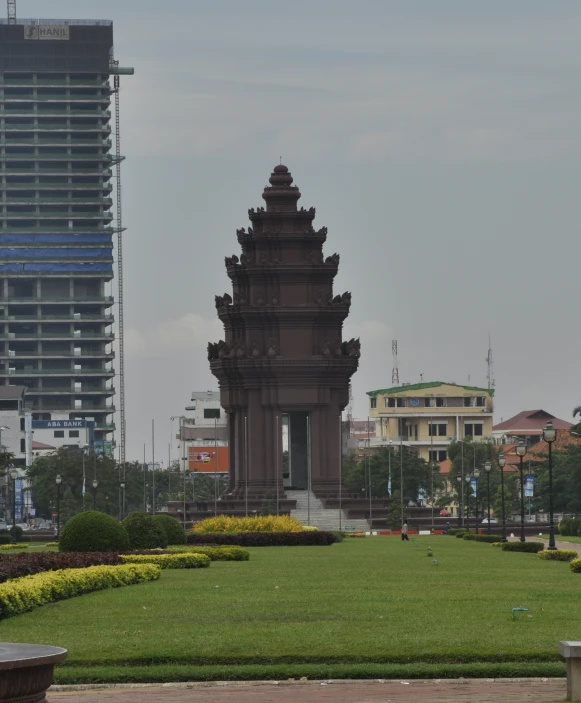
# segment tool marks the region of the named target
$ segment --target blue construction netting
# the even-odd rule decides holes
[[[60,248],[43,248],[39,249],[25,248],[0,248],[0,258],[15,259],[28,259],[51,258],[55,259],[70,258],[75,258],[80,260],[97,258],[102,259],[112,259],[111,251],[107,248],[100,248],[96,249],[90,248],[74,248],[70,249]]]
[[[0,234],[0,245],[14,244],[18,245],[39,243],[58,244],[82,244],[86,243],[93,244],[102,244],[112,246],[112,238],[111,234],[103,233],[92,233],[90,234]]]

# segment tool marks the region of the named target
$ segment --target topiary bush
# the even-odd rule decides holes
[[[540,551],[544,550],[545,546],[542,542],[522,542],[518,541],[516,542],[509,542],[503,543],[502,548],[503,551],[519,552],[536,553]]]
[[[572,572],[577,573],[581,573],[581,559],[573,559],[570,563],[570,567]]]
[[[455,533],[455,537],[460,539],[464,537],[464,535],[469,534],[469,531],[465,529],[457,529]]]
[[[183,526],[179,521],[167,514],[159,514],[153,516],[154,521],[163,529],[167,537],[167,545],[178,545],[186,543],[186,535]]]
[[[113,552],[128,551],[130,544],[127,532],[122,524],[114,518],[99,511],[84,511],[71,517],[60,533],[59,548],[60,552]]]
[[[495,543],[501,541],[502,538],[501,535],[495,534],[485,534],[467,533],[463,535],[463,539],[469,541],[476,541],[488,543]]]
[[[11,542],[12,540],[11,536],[8,530],[6,529],[2,529],[4,530],[0,530],[0,545],[3,544],[7,544]]]
[[[155,521],[154,516],[147,513],[137,512],[133,512],[124,519],[122,524],[127,532],[129,539],[129,549],[146,549],[165,548],[168,543],[168,538],[164,529]]]
[[[565,561],[569,562],[573,560],[578,558],[578,554],[575,550],[561,549],[554,549],[552,550],[543,550],[538,552],[537,555],[540,559],[546,560]]]

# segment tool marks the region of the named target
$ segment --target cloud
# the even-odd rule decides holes
[[[223,325],[218,319],[207,320],[198,314],[188,313],[180,318],[166,321],[146,330],[128,329],[125,335],[125,343],[127,358],[165,357],[173,355],[183,355],[184,352],[197,351],[206,346],[208,342],[217,340],[223,333]]]

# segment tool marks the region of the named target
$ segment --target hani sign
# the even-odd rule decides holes
[[[79,420],[56,420],[46,421],[32,420],[32,429],[68,429],[91,428],[95,426],[95,421]]]
[[[69,25],[64,24],[60,25],[42,25],[32,24],[30,25],[24,25],[24,39],[29,40],[69,40]]]

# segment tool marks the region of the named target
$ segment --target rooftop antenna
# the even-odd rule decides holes
[[[16,24],[16,0],[7,0],[7,10],[8,24]]]
[[[491,338],[489,333],[489,346],[486,360],[487,364],[487,375],[488,389],[491,389],[495,387],[494,369],[493,356],[491,345]]]
[[[397,340],[392,340],[392,354],[393,358],[392,373],[392,386],[399,386],[400,382],[399,376],[398,361],[397,355],[398,349],[398,345]]]

